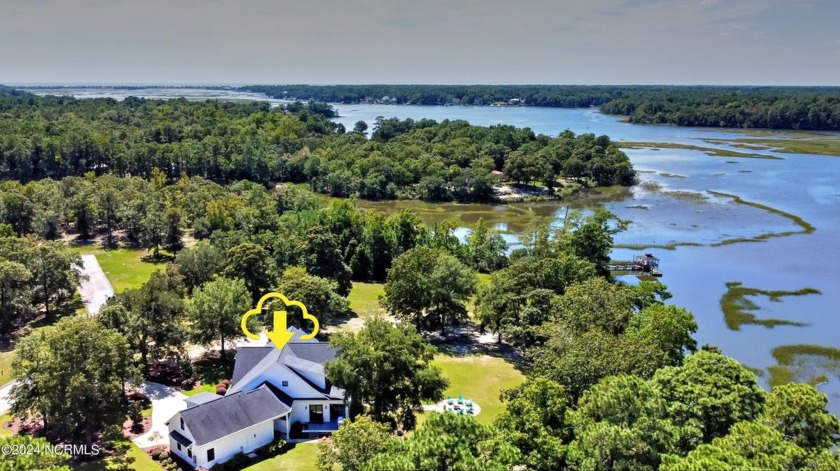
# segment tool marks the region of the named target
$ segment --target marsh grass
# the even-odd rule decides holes
[[[781,346],[774,349],[772,354],[778,365],[772,366],[768,369],[770,376],[769,382],[771,386],[775,386],[792,382],[807,382],[813,385],[817,385],[828,381],[830,377],[840,378],[840,349],[811,344]]]
[[[832,135],[815,133],[769,134],[755,133],[757,137],[745,138],[739,138],[731,140],[715,139],[705,139],[704,141],[713,144],[719,144],[754,150],[770,150],[783,153],[809,154],[833,156],[840,156],[840,138]],[[785,138],[774,138],[769,136],[785,136]]]
[[[755,312],[761,310],[760,306],[750,298],[758,296],[765,296],[772,302],[781,302],[783,297],[794,296],[803,296],[813,294],[822,294],[819,290],[812,288],[805,288],[793,291],[777,290],[765,290],[756,288],[744,287],[741,282],[726,282],[727,290],[720,299],[720,306],[724,314],[725,322],[730,330],[738,331],[744,325],[759,325],[770,328],[782,325],[793,326],[806,326],[806,323],[782,319],[766,318],[758,318]]]
[[[691,150],[701,152],[709,156],[722,157],[754,158],[758,159],[783,160],[781,157],[763,154],[742,152],[728,149],[724,149],[700,146],[690,144],[674,143],[650,142],[642,142],[622,141],[617,143],[619,147],[630,149],[648,149],[652,150],[667,149]],[[712,143],[710,139],[704,141]]]

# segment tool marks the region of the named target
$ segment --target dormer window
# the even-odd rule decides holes
[[[285,380],[281,382],[282,387],[288,387],[289,384],[288,381]]]

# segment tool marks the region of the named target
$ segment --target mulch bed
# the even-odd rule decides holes
[[[25,419],[19,418],[15,418],[7,424],[3,424],[4,428],[11,430],[16,435],[23,434],[38,437],[43,436],[43,422],[42,418],[28,417]]]
[[[148,380],[169,386],[181,389],[189,390],[193,388],[197,380],[195,378],[185,374],[183,367],[172,362],[162,362],[149,365],[148,369],[145,376]]]
[[[149,431],[151,427],[152,423],[150,417],[144,417],[142,421],[138,426],[131,421],[130,419],[125,421],[122,425],[122,432],[124,437],[131,439],[135,438]]]

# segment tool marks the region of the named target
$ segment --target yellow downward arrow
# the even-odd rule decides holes
[[[287,311],[274,311],[274,326],[273,330],[266,333],[267,336],[278,349],[282,350],[287,343],[294,337],[294,333],[287,331]]]

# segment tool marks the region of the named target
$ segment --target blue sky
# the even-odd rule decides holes
[[[447,83],[678,84],[807,84],[840,85],[840,0],[821,0],[365,0],[0,0],[0,83]]]

